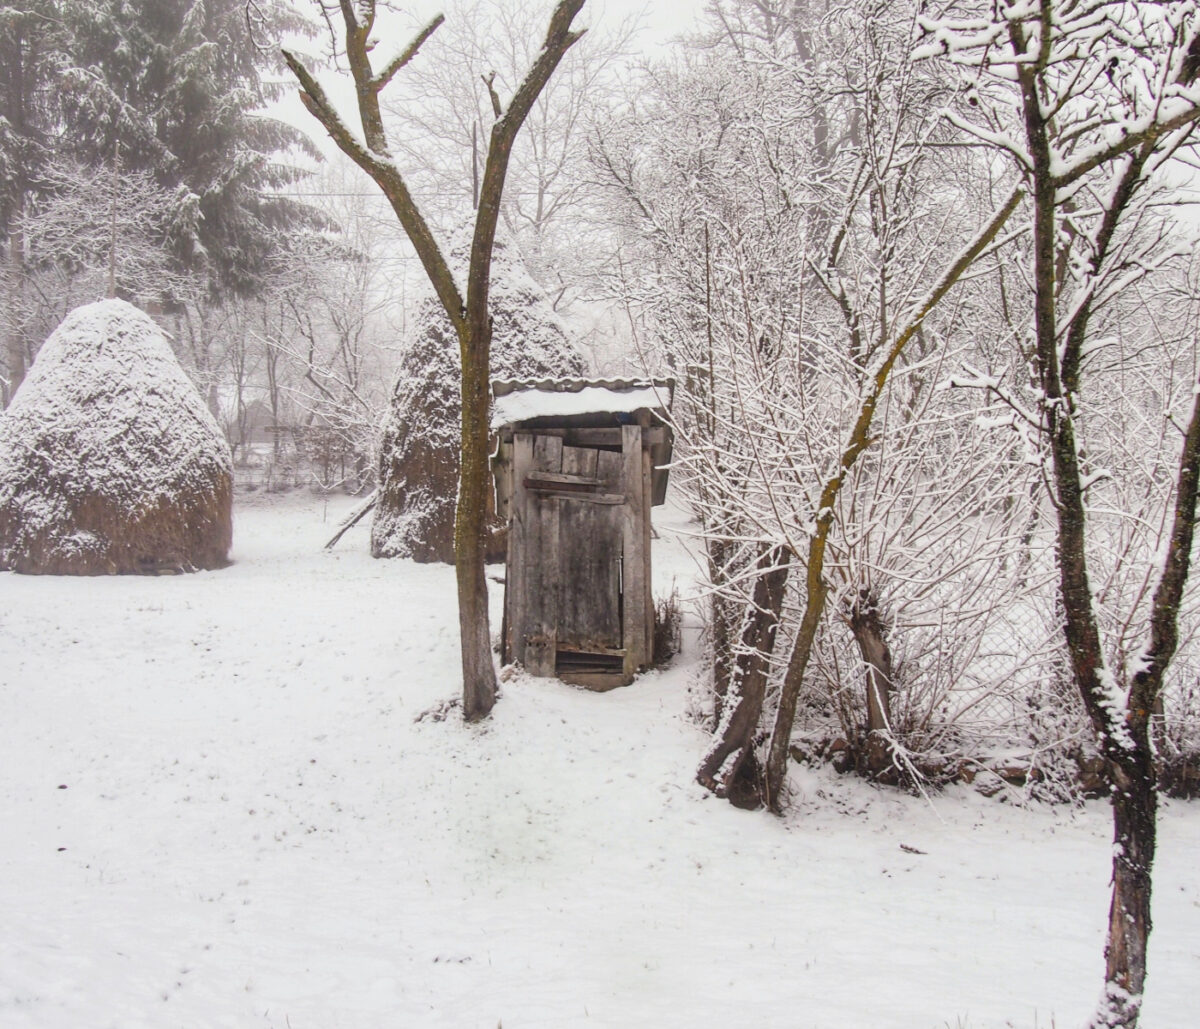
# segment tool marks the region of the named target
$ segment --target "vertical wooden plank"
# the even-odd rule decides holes
[[[512,458],[510,463],[511,491],[505,594],[506,633],[502,647],[504,661],[525,664],[524,636],[526,623],[527,569],[529,550],[530,495],[524,484],[524,479],[533,466],[533,436],[528,433],[517,433],[514,437]]]
[[[527,576],[525,585],[526,621],[524,633],[524,665],[533,676],[554,677],[556,661],[556,633],[558,612],[559,572],[559,500],[526,490],[530,519],[526,562]],[[534,440],[532,468],[539,471],[560,472],[562,464],[562,438],[537,434]]]
[[[589,447],[564,446],[562,452],[562,472],[566,474],[572,474],[590,477],[594,477],[596,473],[598,451]]]
[[[598,451],[597,456],[595,476],[603,482],[607,491],[617,493],[623,492],[622,479],[623,470],[621,454],[613,451]]]
[[[623,632],[625,649],[624,671],[629,677],[648,662],[646,631],[646,589],[647,567],[642,519],[644,489],[643,485],[642,428],[637,425],[622,426],[622,491],[626,498],[623,507]]]
[[[613,651],[621,647],[623,634],[620,613],[619,562],[623,546],[623,514],[620,506],[595,504],[583,499],[561,497],[558,502],[560,509],[560,565],[557,634],[557,645],[560,649],[598,653]]]
[[[492,461],[495,502],[495,511],[498,519],[507,523],[511,515],[512,487],[513,483],[512,466],[513,443],[501,443],[497,447],[496,455]]]
[[[534,431],[534,467],[537,471],[560,472],[562,463],[563,441],[560,436],[539,433]]]

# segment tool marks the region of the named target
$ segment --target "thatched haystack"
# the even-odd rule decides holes
[[[7,411],[0,418],[0,567],[25,573],[85,575],[207,569],[225,565],[231,541],[232,464],[229,447],[210,412],[176,360],[163,333],[151,318],[125,301],[107,300],[74,310],[47,340]]]
[[[438,302],[431,296],[421,304],[412,322],[414,326],[398,372],[382,436],[379,469],[379,498],[372,523],[371,550],[374,557],[407,557],[422,562],[454,562],[453,536],[460,457],[460,353],[457,338]],[[540,288],[508,248],[498,245],[493,263],[491,301],[493,324],[491,366],[494,377],[521,378],[584,374],[585,362]],[[494,531],[489,546],[489,560],[503,557],[503,541]]]

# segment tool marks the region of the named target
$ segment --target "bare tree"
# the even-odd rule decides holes
[[[365,231],[363,213],[352,204],[340,204],[338,233],[296,233],[283,238],[255,297],[227,296],[219,304],[206,304],[205,337],[196,341],[200,365],[193,374],[216,390],[217,413],[238,462],[254,464],[265,457],[267,483],[279,481],[275,472],[302,466],[323,489],[341,488],[356,492],[369,484],[379,422],[385,409],[395,330],[387,316],[392,306],[387,264],[373,260],[374,232]],[[255,452],[255,435],[265,428],[274,435],[270,454]],[[184,352],[192,358],[190,336]]]
[[[912,11],[881,3],[825,19],[824,4],[720,4],[714,36],[687,67],[657,73],[659,109],[650,108],[630,127],[625,147],[605,146],[599,154],[623,204],[652,248],[643,305],[654,310],[682,386],[680,411],[687,484],[695,491],[707,539],[715,607],[716,733],[697,775],[704,785],[732,799],[765,801],[779,810],[798,697],[831,595],[859,641],[867,687],[864,768],[879,773],[890,763],[888,701],[895,679],[879,586],[867,563],[847,556],[873,537],[895,537],[878,519],[907,520],[872,484],[900,493],[901,466],[931,514],[938,507],[921,462],[901,457],[886,439],[919,409],[947,333],[962,320],[957,309],[933,313],[975,259],[990,247],[1018,201],[1012,195],[978,218],[951,181],[958,170],[938,147],[937,104],[947,93],[944,81],[925,74],[908,59]],[[773,652],[781,640],[792,652],[780,689],[773,698],[766,683],[780,669]],[[883,416],[895,377],[905,378],[909,415],[900,400]],[[773,713],[774,727],[764,771],[758,751]],[[879,455],[860,476],[860,458],[873,448]],[[908,432],[903,445],[925,446],[917,432]]]
[[[605,235],[597,222],[596,196],[587,165],[587,134],[614,108],[620,74],[628,68],[634,25],[629,19],[609,29],[590,29],[587,46],[573,48],[535,102],[513,150],[500,216],[504,239],[517,246],[528,269],[560,312],[576,298],[586,278],[606,260]],[[541,13],[536,6],[495,0],[450,0],[445,10],[449,20],[424,49],[424,60],[408,72],[384,104],[385,119],[395,128],[394,145],[398,164],[411,171],[411,186],[428,195],[428,214],[439,223],[458,224],[465,204],[477,205],[487,132],[496,117],[491,92],[515,88],[540,47]]]
[[[39,173],[39,192],[22,200],[21,214],[10,222],[11,237],[19,241],[20,261],[0,268],[0,280],[11,297],[2,316],[10,328],[9,338],[22,338],[22,351],[32,358],[38,344],[74,307],[114,294],[143,306],[153,306],[166,294],[193,301],[201,292],[195,279],[173,267],[165,242],[182,205],[177,191],[160,187],[147,173],[112,167],[92,167],[64,158]]]
[[[1196,76],[1200,58],[1200,9],[1193,3],[1042,2],[1035,5],[975,5],[924,23],[930,56],[941,53],[968,70],[970,81],[962,107],[950,116],[967,134],[1007,159],[1028,190],[1031,208],[1032,261],[1024,269],[1028,353],[1034,374],[1028,390],[996,381],[980,384],[1009,402],[1032,433],[1053,499],[1063,627],[1073,677],[1100,745],[1111,786],[1114,821],[1113,885],[1106,950],[1105,987],[1093,1026],[1130,1028],[1138,1023],[1144,987],[1156,825],[1156,783],[1150,722],[1178,643],[1178,619],[1194,536],[1200,456],[1200,386],[1193,390],[1186,422],[1179,420],[1172,514],[1165,519],[1161,551],[1152,571],[1147,631],[1138,654],[1114,666],[1103,635],[1102,607],[1092,574],[1089,490],[1109,475],[1092,448],[1103,437],[1088,431],[1090,418],[1103,394],[1107,360],[1098,333],[1105,308],[1178,255],[1178,248],[1153,214],[1164,165],[1193,139],[1200,108]]]
[[[456,569],[463,670],[463,715],[469,722],[485,717],[494,705],[496,685],[488,622],[485,556],[490,339],[489,294],[492,250],[510,156],[518,131],[565,53],[583,34],[570,26],[585,0],[561,0],[554,9],[543,45],[505,110],[499,94],[491,90],[496,117],[492,127],[481,180],[465,298],[431,230],[394,161],[380,106],[380,94],[444,20],[436,16],[402,51],[378,68],[373,64],[376,0],[339,0],[340,40],[356,92],[361,138],[346,123],[312,73],[294,53],[284,50],[284,58],[302,86],[301,100],[342,151],[368,173],[384,193],[405,230],[456,333],[461,353],[462,385],[462,422],[460,483],[455,532]]]

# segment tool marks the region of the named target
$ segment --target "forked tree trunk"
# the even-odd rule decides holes
[[[714,740],[697,773],[697,781],[719,796],[727,798],[737,806],[756,807],[761,802],[760,771],[755,748],[789,568],[790,553],[784,546],[765,548],[759,559],[751,603],[746,610],[740,639],[733,657],[731,674]]]
[[[1150,637],[1132,680],[1124,722],[1101,733],[1112,792],[1114,833],[1112,893],[1106,949],[1106,984],[1099,1010],[1093,1024],[1098,1029],[1133,1029],[1138,1023],[1147,970],[1147,947],[1151,926],[1151,879],[1156,842],[1157,778],[1151,733],[1154,711],[1161,708],[1163,677],[1178,647],[1178,613],[1189,575],[1196,524],[1197,499],[1200,492],[1200,387],[1197,383],[1179,462],[1174,515],[1165,558],[1151,604]],[[1094,725],[1104,724],[1103,693],[1084,697]]]
[[[496,679],[490,643],[485,555],[491,321],[489,307],[490,276],[497,221],[512,146],[533,105],[568,49],[584,34],[569,27],[585,0],[559,0],[551,15],[545,41],[506,110],[487,79],[495,116],[479,191],[465,298],[391,155],[378,95],[444,20],[439,13],[402,52],[380,70],[372,66],[376,1],[364,0],[356,4],[341,2],[346,59],[355,85],[363,136],[349,130],[319,83],[293,52],[282,51],[286,62],[301,84],[301,102],[324,126],[336,144],[377,182],[408,236],[457,335],[461,354],[462,427],[459,496],[456,510],[455,545],[463,679],[462,712],[468,722],[487,716],[495,701]]]
[[[1061,183],[1056,177],[1050,142],[1051,124],[1044,111],[1045,55],[1021,27],[1011,28],[1014,50],[1041,54],[1018,71],[1027,140],[1032,158],[1035,364],[1041,395],[1041,415],[1051,454],[1057,529],[1056,553],[1064,613],[1064,632],[1075,682],[1101,745],[1111,783],[1114,827],[1112,892],[1105,954],[1106,970],[1104,993],[1091,1025],[1096,1029],[1134,1029],[1138,1024],[1145,981],[1157,804],[1154,758],[1149,733],[1150,713],[1162,690],[1162,677],[1176,650],[1178,610],[1187,578],[1195,520],[1200,439],[1200,394],[1196,395],[1180,459],[1174,518],[1167,553],[1151,606],[1149,641],[1126,698],[1106,665],[1087,559],[1084,490],[1075,420],[1095,292],[1089,292],[1060,326],[1056,269]],[[1105,266],[1121,219],[1143,183],[1144,171],[1158,140],[1153,133],[1114,144],[1113,157],[1129,154],[1110,191],[1105,213],[1091,242],[1090,259],[1094,273]]]
[[[1056,252],[1059,240],[1061,175],[1056,174],[1050,140],[1052,125],[1045,111],[1046,52],[1036,38],[1014,23],[1009,27],[1015,52],[1040,55],[1018,71],[1027,140],[1032,158],[1035,359],[1043,427],[1050,447],[1057,527],[1056,553],[1064,613],[1064,632],[1075,682],[1101,745],[1111,783],[1114,826],[1112,893],[1105,955],[1106,977],[1101,1002],[1091,1024],[1096,1029],[1133,1029],[1138,1023],[1145,981],[1157,804],[1154,758],[1150,738],[1150,714],[1161,693],[1163,675],[1176,650],[1179,606],[1188,576],[1195,522],[1200,451],[1200,392],[1196,393],[1179,463],[1174,516],[1166,556],[1151,604],[1150,637],[1126,697],[1106,664],[1087,558],[1084,490],[1075,420],[1096,291],[1089,291],[1060,325]],[[1093,273],[1104,267],[1122,218],[1143,185],[1146,168],[1158,143],[1158,132],[1148,131],[1112,144],[1111,160],[1129,154],[1108,193],[1105,212],[1089,245]],[[1049,5],[1042,7],[1042,31],[1049,31]],[[1184,119],[1194,119],[1200,109],[1193,109]]]
[[[1106,665],[1086,554],[1086,516],[1074,423],[1057,368],[1054,334],[1043,328],[1039,332],[1039,355],[1043,363],[1042,379],[1048,400],[1044,410],[1050,444],[1058,530],[1057,560],[1064,613],[1064,633],[1075,681],[1101,746],[1111,784],[1114,827],[1112,894],[1105,954],[1106,975],[1104,992],[1092,1023],[1094,1029],[1133,1029],[1138,1023],[1145,980],[1157,799],[1153,757],[1148,736],[1148,710],[1139,712],[1118,693],[1117,683]],[[1050,214],[1050,204],[1037,212],[1036,225]],[[1173,624],[1178,606],[1169,616]],[[1155,615],[1162,616],[1156,600]]]

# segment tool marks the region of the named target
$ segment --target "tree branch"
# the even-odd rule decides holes
[[[507,110],[493,125],[480,191],[479,209],[472,246],[467,292],[467,307],[472,317],[481,317],[481,312],[486,310],[490,275],[490,261],[485,258],[492,253],[504,181],[513,143],[534,102],[568,49],[583,36],[584,30],[570,31],[571,22],[582,7],[585,0],[561,0],[552,15],[544,44],[537,58],[517,90]]]
[[[1147,144],[1153,145],[1162,137],[1175,130],[1192,125],[1200,118],[1200,104],[1192,107],[1163,122],[1154,123],[1141,132],[1131,134],[1116,144],[1085,159],[1065,173],[1052,179],[1053,186],[1057,189],[1061,189],[1074,183],[1090,172],[1137,147]]]
[[[1200,488],[1200,382],[1195,387],[1192,411],[1180,457],[1174,516],[1166,556],[1152,602],[1150,621],[1150,640],[1143,655],[1141,665],[1135,672],[1130,697],[1130,718],[1140,721],[1148,718],[1162,685],[1162,677],[1178,646],[1178,611],[1189,574],[1191,554],[1195,531],[1197,499]]]
[[[416,55],[420,48],[429,37],[445,20],[444,15],[439,13],[414,39],[407,48],[375,76],[373,83],[376,93],[380,92],[402,68],[406,66]]]
[[[481,75],[481,79],[485,85],[488,91],[495,119],[500,119],[503,114],[501,101],[494,87],[496,72],[492,71],[488,76]]]
[[[371,176],[385,194],[414,247],[456,332],[460,332],[465,322],[465,306],[459,289],[435,239],[399,171],[385,155],[370,150],[359,141],[342,119],[315,78],[292,52],[283,49],[284,59],[302,87],[300,98],[305,107],[322,125],[341,150]]]
[[[1060,189],[1073,183],[1096,168],[1136,148],[1142,148],[1143,154],[1149,153],[1160,138],[1175,130],[1191,126],[1200,118],[1200,104],[1193,101],[1190,107],[1161,122],[1153,122],[1140,132],[1129,134],[1103,151],[1094,154],[1069,171],[1053,180],[1054,188]],[[1186,88],[1195,80],[1195,54],[1200,35],[1194,35],[1187,47],[1181,48],[1184,57],[1171,78],[1174,86]]]
[[[286,63],[301,85],[300,99],[306,110],[318,120],[338,147],[361,167],[374,177],[380,162],[376,156],[367,150],[343,121],[320,85],[294,53],[284,48],[281,52]]]

